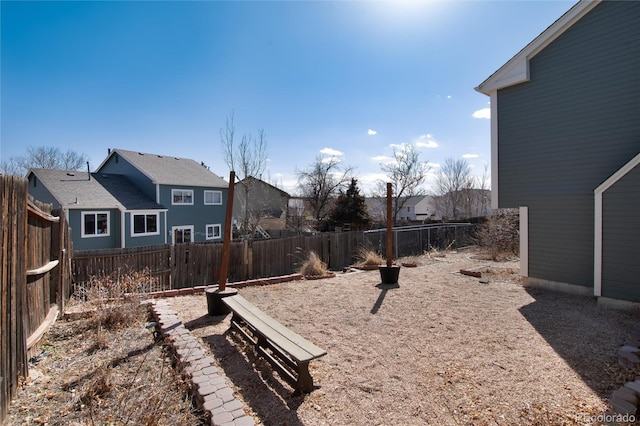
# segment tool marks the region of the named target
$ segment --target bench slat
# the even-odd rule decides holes
[[[298,362],[310,361],[321,356],[326,355],[326,351],[312,343],[303,337],[287,328],[260,310],[240,295],[235,295],[221,299],[230,309],[262,334],[274,344],[287,353]]]

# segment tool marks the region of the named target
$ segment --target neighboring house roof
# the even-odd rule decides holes
[[[277,191],[279,192],[281,196],[288,198],[292,198],[291,197],[288,193],[281,189],[262,180],[251,176],[248,176],[235,184],[237,188],[239,186],[240,186],[244,183],[246,183],[252,181],[256,183],[257,184],[261,184],[267,187]]]
[[[406,198],[406,200],[404,204],[404,207],[413,207],[419,204],[423,201],[429,196],[425,195],[420,195],[418,196],[414,196]]]
[[[603,0],[581,0],[576,4],[511,59],[483,82],[474,90],[489,95],[491,92],[523,82],[529,81],[529,60],[531,59],[572,26],[590,11],[599,4]]]
[[[39,181],[51,194],[58,202],[62,208],[117,208],[129,210],[146,210],[163,209],[163,207],[150,199],[129,181],[126,177],[119,175],[92,173],[52,169],[30,169],[29,174],[35,175]]]
[[[201,164],[191,159],[125,150],[121,149],[112,149],[107,157],[97,169],[99,171],[106,162],[113,156],[117,154],[134,166],[149,178],[154,184],[165,185],[177,185],[206,187],[227,188],[228,185],[225,180],[213,173]]]

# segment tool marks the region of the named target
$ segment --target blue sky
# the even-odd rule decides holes
[[[402,143],[414,144],[435,173],[446,158],[465,158],[479,176],[490,161],[490,121],[488,117],[488,98],[473,89],[575,4],[574,0],[539,1],[293,1],[231,2],[213,1],[1,2],[1,100],[0,160],[25,154],[26,146],[57,146],[89,155],[92,171],[106,158],[108,147],[184,157],[204,162],[217,174],[228,180],[229,170],[223,160],[219,132],[231,110],[235,114],[236,134],[266,132],[269,158],[264,178],[295,195],[295,171],[307,168],[319,156],[336,156],[344,165],[355,167],[360,186],[367,196],[374,181],[383,177],[380,167]]]

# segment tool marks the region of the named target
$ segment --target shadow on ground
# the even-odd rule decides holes
[[[227,316],[214,316],[205,315],[184,324],[188,330],[194,330],[212,325],[217,325],[220,332],[201,337],[203,342],[208,345],[230,383],[234,385],[246,403],[255,413],[264,424],[285,424],[293,426],[299,426],[303,424],[297,414],[297,409],[304,401],[305,395],[293,395],[293,390],[281,381],[269,363],[257,355],[252,346],[244,341],[238,334],[226,327],[222,327],[227,321]]]
[[[620,366],[617,359],[618,348],[624,344],[625,340],[634,329],[638,328],[638,316],[632,312],[599,307],[595,297],[573,295],[542,289],[528,288],[527,292],[536,300],[518,310],[547,342],[583,380],[591,388],[601,397],[608,398],[613,390],[622,385],[631,371]]]

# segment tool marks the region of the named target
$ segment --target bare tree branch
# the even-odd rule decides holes
[[[84,168],[89,160],[87,154],[81,154],[71,150],[64,152],[57,147],[39,146],[41,147],[28,147],[25,155],[11,158],[7,161],[3,161],[0,165],[0,170],[6,174],[20,175],[24,176],[30,168],[58,169],[67,170],[80,170]]]
[[[340,167],[340,161],[335,158],[325,158],[318,156],[313,163],[306,170],[296,170],[300,191],[303,197],[307,199],[313,211],[314,218],[319,222],[325,219],[330,209],[330,201],[338,194],[340,189],[346,186],[351,180],[351,175],[354,169],[353,167]]]
[[[380,165],[380,169],[387,174],[387,181],[380,181],[377,183],[378,193],[381,196],[386,193],[386,183],[391,182],[393,190],[393,221],[396,222],[398,214],[410,197],[425,195],[426,191],[421,186],[425,181],[430,168],[427,162],[420,161],[418,150],[412,145],[408,144],[404,144],[399,148],[394,148],[392,162]]]
[[[261,179],[266,167],[267,159],[267,143],[266,134],[263,129],[259,129],[256,137],[249,133],[242,135],[240,142],[236,146],[235,135],[234,112],[232,111],[226,119],[225,128],[220,129],[220,137],[221,145],[225,161],[230,170],[234,170],[240,181],[243,181],[250,177]],[[255,228],[258,224],[260,211],[250,211],[250,189],[248,185],[243,185],[243,194],[240,218],[242,224],[243,232],[246,234],[250,228]]]

